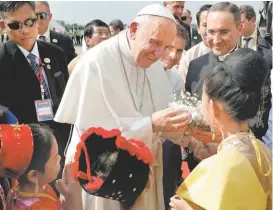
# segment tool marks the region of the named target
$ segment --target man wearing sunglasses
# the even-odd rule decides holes
[[[0,24],[2,29],[6,30],[7,34],[10,39],[5,43],[0,45],[0,103],[8,108],[17,116],[19,123],[25,124],[32,123],[45,123],[52,128],[58,142],[60,154],[64,154],[64,147],[68,138],[70,127],[65,124],[57,123],[52,120],[61,100],[68,78],[68,70],[65,55],[62,49],[51,44],[37,40],[38,30],[37,17],[35,11],[35,3],[31,1],[2,1],[0,4],[0,11],[1,19]],[[46,111],[47,119],[43,118],[39,113],[43,112],[37,104],[45,104],[50,108]]]
[[[49,3],[46,1],[37,1],[36,4],[36,13],[38,17],[39,28],[38,26],[39,37],[38,38],[43,41],[50,42],[54,44],[55,44],[63,49],[66,55],[67,63],[69,63],[72,59],[76,57],[76,55],[73,43],[70,37],[64,34],[53,31],[49,29],[49,24],[52,18],[52,14],[50,11]]]

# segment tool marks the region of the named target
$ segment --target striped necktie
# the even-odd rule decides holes
[[[30,61],[30,65],[31,67],[34,71],[38,79],[39,77],[40,79],[40,74],[38,62],[37,64],[36,60],[36,56],[34,54],[30,53],[29,54],[27,57]],[[42,83],[44,90],[44,95],[45,93],[44,97],[45,99],[49,99],[51,98],[50,96],[50,92],[48,87],[45,81],[45,79],[43,75],[42,78]]]

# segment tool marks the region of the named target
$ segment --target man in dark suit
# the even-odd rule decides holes
[[[73,43],[70,37],[67,35],[53,31],[49,29],[49,22],[51,21],[52,17],[52,13],[50,13],[50,9],[49,5],[47,1],[37,1],[36,4],[36,14],[38,15],[39,29],[39,39],[43,41],[50,42],[60,47],[65,51],[67,63],[69,63],[72,59],[76,57],[76,55]]]
[[[49,116],[54,115],[59,105],[68,79],[68,72],[66,60],[63,50],[50,43],[48,43],[37,40],[38,30],[37,17],[35,13],[35,3],[30,1],[5,1],[0,3],[1,27],[6,30],[10,40],[4,44],[0,45],[0,103],[10,109],[18,119],[19,123],[38,123],[36,108],[35,102],[47,102],[47,106],[52,105],[53,113],[48,113]],[[70,125],[57,123],[49,118],[38,122],[46,124],[52,129],[58,143],[59,149],[59,153],[63,156],[66,143],[69,135]]]
[[[204,79],[204,76],[220,62],[224,61],[227,56],[234,51],[237,47],[237,40],[239,39],[242,28],[241,20],[241,16],[239,8],[234,4],[227,2],[221,2],[216,4],[211,7],[207,17],[207,40],[208,44],[212,51],[190,62],[187,76],[186,81],[185,90],[193,94],[195,93],[199,95],[201,99]],[[272,94],[268,93],[265,105],[265,113],[262,114],[262,119],[265,125],[264,128],[257,128],[256,124],[250,127],[256,136],[256,137],[261,138],[266,131],[267,127],[268,116],[271,105],[270,99]],[[196,162],[191,159],[189,163],[191,170],[196,166]]]
[[[240,6],[241,16],[241,20],[243,27],[242,31],[242,35],[239,42],[240,47],[244,47],[252,49],[259,52],[264,56],[268,55],[270,52],[272,57],[272,49],[270,45],[261,35],[257,27],[256,26],[256,15],[255,11],[253,7],[249,5],[242,5]]]
[[[191,42],[191,47],[192,47],[201,42],[202,42],[202,39],[199,33],[198,32],[196,25],[193,25],[192,22],[192,18],[190,10],[184,8],[183,13],[181,19],[183,22],[183,23],[187,24],[190,28],[190,34],[189,34]]]
[[[182,16],[184,8],[185,1],[164,1],[164,6],[168,8],[172,13],[177,21],[177,23],[183,26],[187,31],[189,35],[189,40],[191,40],[191,31],[190,26],[182,21]],[[191,48],[191,42],[188,42],[187,47],[186,45],[185,50],[187,50]]]

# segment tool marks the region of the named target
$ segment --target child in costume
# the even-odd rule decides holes
[[[237,50],[228,56],[226,60],[209,72],[204,82],[202,102],[203,115],[213,131],[220,130],[223,139],[218,148],[217,154],[202,161],[185,180],[178,189],[177,195],[172,198],[170,205],[173,210],[188,210],[192,209],[197,210],[205,209],[222,210],[259,210],[272,209],[272,154],[265,145],[252,134],[249,129],[249,120],[254,118],[259,123],[259,113],[264,111],[264,99],[269,92],[268,81],[270,73],[268,69],[267,64],[263,57],[251,49],[244,48]]]
[[[48,183],[49,183],[55,180],[60,170],[60,156],[58,153],[58,146],[55,138],[49,130],[45,128],[35,124],[31,124],[29,127],[28,136],[24,134],[24,139],[21,140],[25,142],[25,139],[32,139],[33,145],[33,152],[31,156],[31,160],[24,174],[18,177],[18,182],[8,194],[7,205],[8,210],[39,210],[54,210],[67,209],[71,210],[71,208],[61,208],[65,206],[62,204],[54,191]],[[19,125],[16,136],[20,136],[24,130]],[[11,138],[12,132],[7,138]],[[70,175],[72,179],[72,171]],[[25,150],[25,147],[21,149]]]
[[[6,208],[5,199],[10,188],[10,181],[6,176],[5,178],[5,174],[1,174],[0,177],[0,209],[5,210],[6,210]],[[17,124],[18,122],[17,118],[15,116],[9,109],[5,107],[0,105],[0,124]],[[4,160],[2,159],[0,161],[2,164]],[[4,168],[1,168],[0,169],[0,172],[2,169]],[[0,152],[1,154],[1,150],[0,148]],[[1,143],[1,139],[0,141]],[[1,167],[1,164],[0,165],[0,166]]]

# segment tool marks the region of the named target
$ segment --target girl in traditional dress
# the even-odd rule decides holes
[[[51,132],[45,128],[35,124],[28,125],[31,130],[33,138],[33,143],[34,147],[32,157],[27,169],[24,174],[20,176],[18,180],[18,184],[9,192],[7,202],[7,209],[12,210],[37,210],[35,209],[44,210],[54,210],[67,209],[71,210],[77,208],[73,208],[73,199],[69,198],[71,200],[61,203],[59,199],[56,194],[50,186],[49,183],[55,180],[60,170],[60,156],[58,153],[58,146],[55,138]],[[59,184],[57,187],[58,191],[62,187],[61,193],[65,194],[66,199],[68,192],[73,193],[72,187],[80,184],[77,184],[68,186],[67,191],[64,190],[65,187],[62,183],[60,187],[60,182],[56,182]],[[72,181],[72,170],[70,176]],[[69,182],[69,179],[64,181]]]
[[[256,120],[260,120],[259,113],[263,111],[263,100],[270,89],[266,86],[270,72],[267,67],[266,61],[257,53],[249,49],[238,49],[229,56],[226,61],[209,72],[204,82],[202,102],[203,114],[205,119],[213,131],[220,131],[223,139],[218,148],[217,154],[202,161],[188,177],[179,188],[176,195],[172,198],[170,203],[171,209],[179,210],[186,209],[192,209],[197,210],[201,209],[216,210],[260,210],[271,209],[272,195],[271,153],[260,140],[256,139],[249,129],[249,120],[255,117]]]
[[[1,167],[3,165],[1,164],[3,160],[0,160],[0,209],[5,210],[6,210],[6,207],[5,200],[8,190],[9,192],[10,186],[10,181],[6,176],[5,178],[4,170],[2,175],[1,171],[5,169]],[[15,116],[9,109],[5,107],[0,105],[0,124],[17,124],[18,122],[17,118]],[[3,152],[0,148],[0,153]],[[1,139],[0,141],[1,143]]]

